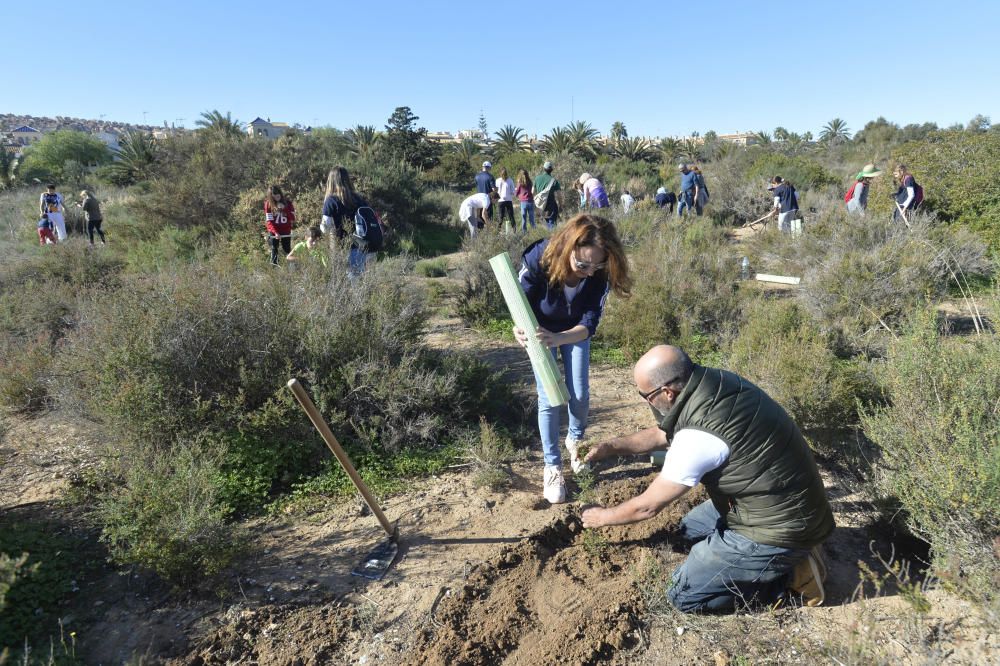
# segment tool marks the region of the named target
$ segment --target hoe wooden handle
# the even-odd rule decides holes
[[[354,467],[350,460],[307,393],[297,379],[293,378],[288,381],[287,385],[331,451],[340,463],[369,507],[376,516],[390,538],[396,538],[396,529],[388,520],[380,508],[375,498]]]

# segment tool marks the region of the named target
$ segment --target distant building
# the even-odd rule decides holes
[[[100,131],[95,133],[92,135],[101,140],[111,151],[116,152],[120,149],[118,132],[112,131]]]
[[[717,139],[745,147],[757,144],[758,142],[753,133],[741,132],[740,133],[730,134],[719,134]]]
[[[262,137],[270,139],[276,139],[290,130],[288,123],[280,122],[271,122],[258,117],[246,125],[246,131],[248,135]]]
[[[26,125],[16,128],[9,133],[12,140],[19,146],[28,146],[42,138],[43,134],[38,130],[32,127]]]

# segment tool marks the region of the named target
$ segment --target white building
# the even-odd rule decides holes
[[[268,120],[264,120],[259,117],[247,124],[246,129],[247,134],[251,136],[258,136],[270,139],[275,139],[283,135],[290,129],[288,123],[280,122],[272,122]]]
[[[29,126],[22,126],[10,131],[10,138],[18,145],[23,146],[27,146],[41,139],[43,135],[40,131]]]

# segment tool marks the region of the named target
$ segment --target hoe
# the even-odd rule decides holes
[[[288,386],[327,445],[342,466],[372,512],[377,517],[388,537],[378,544],[352,571],[353,575],[375,580],[380,580],[392,564],[398,552],[398,533],[397,526],[390,523],[380,508],[375,498],[360,476],[307,393],[298,380],[294,378],[288,381]]]

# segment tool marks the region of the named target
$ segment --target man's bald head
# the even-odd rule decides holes
[[[646,392],[669,384],[671,388],[679,389],[685,385],[693,372],[693,363],[687,354],[680,348],[670,345],[658,345],[646,352],[637,362],[634,369],[634,379],[640,391]]]

